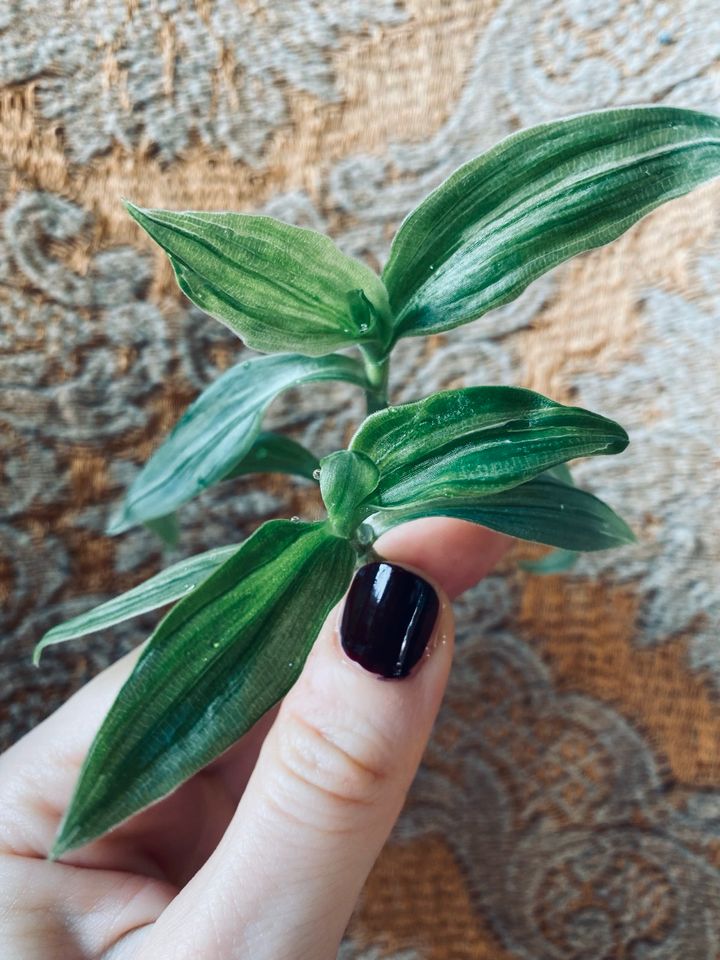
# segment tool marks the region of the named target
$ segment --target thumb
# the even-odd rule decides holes
[[[231,825],[212,857],[157,922],[146,943],[147,958],[205,958],[251,956],[256,960],[334,960],[342,936],[364,882],[394,824],[423,753],[444,692],[452,655],[453,627],[451,608],[443,590],[413,570],[384,560],[359,569],[344,602],[327,621],[300,678],[283,703]]]

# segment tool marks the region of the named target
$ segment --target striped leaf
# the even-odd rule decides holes
[[[139,523],[167,515],[208,487],[230,475],[249,452],[258,435],[264,413],[270,404],[283,390],[302,384],[324,380],[343,380],[361,386],[366,384],[362,365],[352,358],[341,355],[313,358],[300,355],[286,354],[258,358],[238,364],[227,371],[210,386],[190,406],[164,442],[155,452],[131,485],[120,510],[111,520],[107,532],[117,534]]]
[[[518,485],[544,471],[575,457],[621,452],[628,443],[627,434],[616,422],[581,408],[564,406],[529,390],[507,387],[474,387],[439,393],[417,402],[380,411],[368,418],[351,441],[350,449],[369,458],[379,470],[379,479],[365,502],[366,515],[382,508],[417,507],[452,498],[484,497]]]
[[[392,509],[380,510],[366,520],[377,536],[385,531],[410,520],[431,516],[444,516],[473,522],[520,539],[556,546],[566,551],[592,551],[616,547],[634,542],[635,538],[627,524],[606,504],[595,496],[572,485],[543,474],[515,487],[489,496],[473,498],[446,496],[433,502]]]
[[[383,274],[394,316],[395,338],[441,332],[468,322],[517,297],[530,282],[572,256],[614,240],[649,211],[720,174],[720,118],[673,107],[653,106],[607,110],[547,123],[514,134],[483,155],[459,168],[409,215],[396,236]]]
[[[296,351],[311,356],[323,355],[353,344],[378,342],[386,337],[389,311],[385,288],[379,277],[363,264],[344,255],[329,238],[321,234],[267,217],[235,213],[183,212],[140,208],[127,202],[128,212],[168,255],[180,288],[197,306],[232,329],[247,345],[264,352]]]
[[[310,451],[301,444],[289,437],[268,431],[259,433],[245,456],[225,475],[223,479],[230,479],[253,473],[265,473],[274,472],[314,479],[314,475],[319,466],[319,461]]]
[[[43,650],[48,646],[78,638],[112,626],[166,605],[188,594],[238,550],[239,544],[231,544],[196,555],[172,565],[151,578],[128,591],[104,603],[49,630],[36,646],[33,655],[33,663],[38,664]]]
[[[350,544],[331,535],[325,525],[278,520],[265,523],[220,568],[169,612],[159,625],[112,706],[92,744],[51,854],[54,858],[97,837],[165,795],[227,749],[288,691],[296,679],[325,618],[347,587],[355,562]]]

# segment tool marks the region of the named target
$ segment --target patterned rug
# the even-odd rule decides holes
[[[310,488],[285,479],[234,481],[183,508],[183,547],[164,555],[155,537],[139,529],[112,540],[102,534],[111,507],[188,400],[247,351],[230,333],[180,300],[167,265],[120,208],[121,196],[152,206],[259,211],[330,232],[345,251],[381,266],[395,225],[449,171],[520,127],[594,107],[657,101],[717,111],[720,105],[720,28],[716,0],[313,0],[300,4],[261,0],[6,0],[0,11],[0,531],[0,735],[7,744],[62,702],[79,685],[148,633],[153,617],[48,653],[40,672],[30,665],[30,648],[46,628],[135,583],[178,557],[235,539],[269,516],[312,515],[318,505]],[[717,508],[719,431],[720,185],[715,183],[652,214],[616,243],[559,268],[487,322],[401,346],[392,382],[394,400],[412,399],[441,387],[480,383],[520,384],[604,413],[628,426],[633,443],[622,457],[582,464],[576,475],[624,513],[640,537],[637,546],[582,561],[571,573],[541,578],[520,571],[516,561],[542,551],[519,545],[504,567],[459,602],[460,648],[443,714],[401,822],[372,875],[341,953],[343,960],[708,960],[720,956],[720,512]],[[323,455],[341,444],[361,416],[360,400],[330,385],[280,399],[270,421]]]

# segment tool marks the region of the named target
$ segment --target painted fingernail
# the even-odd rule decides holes
[[[341,644],[348,657],[369,671],[382,677],[399,679],[406,677],[421,658],[432,634],[439,610],[439,600],[436,591],[426,580],[398,565],[381,561],[368,564],[357,571],[348,594],[340,625]]]

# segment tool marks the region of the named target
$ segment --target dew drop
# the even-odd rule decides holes
[[[369,328],[369,324],[367,323],[361,323],[359,326],[359,330],[362,334],[363,333],[367,332]]]
[[[313,472],[312,476],[314,480],[319,481],[321,474],[321,470],[320,468],[316,468]]]
[[[294,666],[294,661],[289,661],[288,663],[288,667],[291,668],[295,667]]]
[[[248,360],[246,361],[244,361],[241,365],[242,369],[246,369],[250,367],[250,361]]]
[[[290,518],[290,519],[292,523],[296,523],[300,522],[300,517],[296,515],[295,515]]]
[[[213,650],[214,649],[218,649],[220,646],[220,642],[218,641],[216,641],[212,643]]]
[[[358,530],[357,535],[358,542],[362,545],[368,545],[374,540],[374,530],[369,524],[363,523]]]

